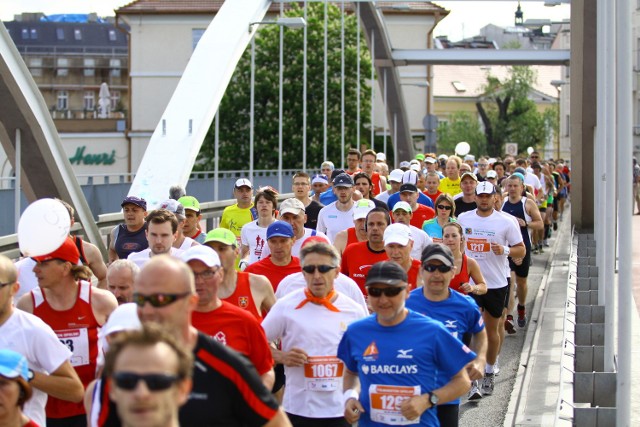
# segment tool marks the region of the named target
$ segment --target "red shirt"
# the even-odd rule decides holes
[[[91,284],[85,281],[79,281],[76,301],[73,307],[67,310],[61,311],[53,309],[48,303],[45,295],[39,286],[30,291],[33,303],[33,314],[39,317],[53,329],[61,342],[69,347],[73,354],[70,361],[77,373],[85,388],[91,381],[95,379],[96,373],[98,350],[98,330],[100,326],[95,318],[91,304]],[[48,418],[65,418],[85,414],[83,402],[75,403],[62,400],[49,396],[46,407],[46,414]]]
[[[271,260],[271,254],[268,257],[250,265],[245,270],[245,272],[250,273],[263,275],[267,277],[271,283],[274,290],[275,291],[284,277],[294,273],[301,272],[301,268],[299,258],[292,256],[291,262],[285,266],[276,266]]]
[[[244,272],[237,272],[236,287],[233,293],[222,300],[247,311],[253,315],[259,322],[263,318],[259,312],[252,294],[250,284],[250,277],[248,273],[243,271]]]
[[[426,189],[423,193],[425,195],[431,199],[433,202],[435,207],[436,200],[442,193],[442,192],[438,190],[435,194],[431,195],[431,193],[430,195]]]
[[[380,261],[388,260],[387,254],[384,250],[380,251],[374,251],[369,248],[367,240],[349,245],[345,250],[342,257],[341,272],[348,276],[356,282],[364,295],[367,295],[365,287],[366,276],[372,265]]]
[[[382,189],[382,183],[380,179],[380,175],[377,173],[373,172],[371,176],[372,186],[371,192],[372,192],[374,196],[376,196],[382,192],[386,191],[387,189],[386,188]]]
[[[269,371],[273,365],[272,355],[263,329],[252,314],[226,301],[222,301],[222,306],[210,312],[202,312],[194,311],[192,315],[192,325],[200,331],[210,336],[217,341],[232,348],[246,356],[254,365],[260,375]]]
[[[463,252],[462,256],[461,271],[452,278],[449,285],[450,288],[462,294],[466,294],[467,293],[460,289],[461,285],[469,282],[470,276],[468,272],[468,268],[467,257]]]
[[[409,289],[412,290],[417,288],[417,284],[420,271],[422,265],[421,261],[416,259],[412,259],[412,263],[410,268],[407,273],[408,279]]]
[[[425,221],[431,219],[435,217],[435,212],[432,208],[422,205],[418,203],[417,208],[413,211],[413,215],[411,219],[410,224],[418,228],[422,229],[422,226]]]

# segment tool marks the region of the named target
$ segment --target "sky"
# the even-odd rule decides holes
[[[500,26],[514,26],[514,16],[518,1],[440,1],[434,0],[433,2],[451,11],[449,15],[439,23],[434,32],[435,36],[447,35],[450,40],[455,41],[478,34],[480,29],[490,23]],[[0,0],[0,19],[9,21],[13,19],[14,15],[23,12],[43,12],[47,14],[70,13],[83,13],[96,12],[100,16],[107,16],[114,15],[114,10],[131,2],[133,0]],[[566,4],[553,7],[545,7],[542,1],[522,1],[521,5],[524,15],[524,19],[549,19],[557,21],[570,18],[570,6]]]

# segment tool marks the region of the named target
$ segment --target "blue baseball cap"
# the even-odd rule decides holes
[[[121,202],[121,207],[124,207],[124,205],[129,204],[133,204],[140,207],[144,210],[146,211],[147,209],[147,203],[145,199],[134,196],[128,196]]]
[[[267,227],[267,241],[273,237],[281,237],[294,238],[294,232],[292,227],[289,223],[282,221],[276,221]]]
[[[21,378],[28,383],[29,380],[29,372],[28,363],[25,357],[14,351],[6,349],[2,349],[0,352],[0,376],[11,379]]]

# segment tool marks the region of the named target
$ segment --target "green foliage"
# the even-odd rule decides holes
[[[262,26],[255,36],[255,111],[254,144],[255,169],[276,169],[278,165],[279,26]],[[220,122],[219,169],[249,169],[250,114],[250,46],[241,58],[219,108]],[[303,78],[303,30],[284,29],[283,57],[283,164],[286,169],[302,167],[303,118],[302,114]],[[307,166],[316,169],[323,160],[324,40],[324,5],[320,3],[309,3],[307,17]],[[341,45],[340,40],[341,26],[340,7],[328,5],[328,53],[327,150],[328,158],[338,165],[341,158]],[[345,146],[357,147],[356,130],[357,53],[356,42],[357,25],[355,15],[347,14],[345,21]],[[370,75],[371,61],[365,38],[361,35],[360,115],[361,142],[368,142],[370,132],[364,127],[369,123],[370,89],[366,77]],[[214,162],[214,130],[212,126],[199,153],[196,170],[212,170]],[[303,16],[303,10],[295,3],[290,3],[291,7],[286,16]]]
[[[515,66],[510,69],[510,75],[504,82],[493,76],[488,76],[483,95],[480,101],[475,104],[484,125],[484,130],[486,141],[486,152],[492,156],[499,156],[503,154],[504,144],[508,142],[514,142],[518,144],[518,152],[524,152],[530,146],[536,148],[541,148],[549,138],[551,129],[550,123],[554,123],[557,119],[552,119],[552,113],[538,113],[535,102],[529,98],[533,84],[537,81],[534,70],[526,66]]]
[[[448,122],[440,122],[438,128],[438,151],[444,153],[453,153],[457,143],[464,141],[468,142],[471,147],[471,153],[485,153],[486,151],[484,134],[481,129],[480,124],[476,115],[468,112],[454,112]]]

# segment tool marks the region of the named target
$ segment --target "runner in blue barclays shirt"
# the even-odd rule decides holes
[[[404,302],[409,295],[406,272],[395,262],[385,261],[374,264],[368,274],[365,285],[369,294],[369,302],[375,314],[349,325],[338,347],[338,357],[346,364],[344,383],[345,417],[349,423],[358,422],[360,427],[399,425],[438,426],[439,422],[434,407],[457,398],[469,390],[470,382],[465,366],[476,357],[475,353],[451,335],[441,323],[407,309]],[[438,384],[438,374],[441,370],[451,380],[445,385]]]
[[[455,337],[462,341],[465,335],[471,336],[471,347],[477,354],[477,358],[467,365],[466,370],[473,383],[469,395],[469,400],[475,400],[483,397],[476,382],[483,377],[486,360],[487,338],[482,316],[476,303],[471,297],[464,295],[449,288],[449,284],[456,273],[454,257],[449,247],[439,244],[432,244],[424,249],[421,259],[422,264],[421,275],[423,287],[412,291],[406,304],[408,308],[443,323],[446,329]],[[438,416],[441,426],[458,427],[459,409],[459,400],[455,399],[444,405],[439,405],[437,409]],[[451,378],[440,375],[438,384],[446,384]]]

